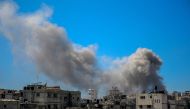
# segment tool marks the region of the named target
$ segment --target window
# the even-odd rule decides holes
[[[58,105],[56,104],[54,104],[54,109],[58,109]]]
[[[31,87],[27,87],[27,90],[31,89],[29,88]]]
[[[5,98],[5,94],[2,94],[2,98]]]
[[[31,87],[31,90],[34,90],[34,87]]]
[[[170,109],[170,104],[168,104],[168,109]]]
[[[51,97],[51,93],[47,93],[47,97],[50,98]]]
[[[4,108],[8,107],[6,106],[8,105],[4,105]]]
[[[23,97],[23,92],[20,92],[20,96]]]
[[[36,96],[39,97],[40,95],[40,93],[36,93]]]
[[[26,100],[28,99],[24,99],[24,102],[28,101]]]
[[[79,99],[81,98],[77,97],[77,101],[81,100]]]
[[[144,106],[140,105],[139,108],[142,108]]]
[[[48,109],[51,109],[51,105],[48,105]]]
[[[54,95],[54,98],[57,98],[57,93],[54,93],[53,97]]]
[[[147,105],[147,108],[151,108],[151,105]]]
[[[66,102],[67,101],[67,97],[64,97],[64,101]]]
[[[145,96],[140,96],[140,99],[145,99]]]
[[[155,101],[154,99],[155,103],[160,103],[160,99],[155,99]]]
[[[149,97],[152,98],[152,95]]]

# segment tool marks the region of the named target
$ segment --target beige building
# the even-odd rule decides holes
[[[67,107],[75,107],[79,106],[81,97],[81,95],[80,91],[69,91],[61,90],[61,88],[57,86],[53,87],[47,87],[46,85],[36,84],[32,84],[34,85],[29,85],[25,86],[23,90],[21,92],[21,109],[64,109]]]
[[[144,93],[140,94],[137,94],[136,97],[136,109],[168,109],[168,105],[167,94],[161,93]]]

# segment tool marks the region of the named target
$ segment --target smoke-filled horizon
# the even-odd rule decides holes
[[[166,89],[162,82],[162,78],[159,74],[159,70],[162,63],[161,59],[152,51],[146,48],[138,48],[136,52],[129,56],[123,57],[119,59],[113,60],[110,64],[107,69],[102,70],[102,68],[98,65],[98,61],[96,53],[97,47],[93,44],[85,47],[79,44],[74,43],[68,39],[68,37],[63,27],[58,26],[55,24],[50,22],[49,19],[51,17],[52,11],[48,6],[44,6],[39,10],[33,13],[22,14],[18,13],[18,6],[13,2],[0,2],[0,33],[7,38],[11,42],[14,55],[15,54],[24,54],[29,59],[33,62],[38,70],[54,80],[58,80],[63,82],[64,84],[68,84],[74,87],[82,89],[95,88],[95,89],[100,88],[106,87],[117,86],[121,89],[130,92],[137,92],[150,89],[156,85],[161,89]]]

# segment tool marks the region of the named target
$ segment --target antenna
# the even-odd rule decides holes
[[[39,80],[39,74],[37,72],[36,77],[36,81],[38,84]]]

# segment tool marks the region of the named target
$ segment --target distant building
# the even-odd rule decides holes
[[[140,94],[137,94],[136,97],[136,109],[168,109],[168,105],[167,94],[163,93],[144,93]]]
[[[111,91],[110,89],[109,91],[109,95],[112,96],[117,96],[122,94],[118,88],[119,87],[112,87]]]
[[[58,86],[56,86],[50,87],[45,84],[37,83],[29,85],[28,85],[22,88],[24,89],[19,91],[7,89],[0,89],[0,109],[190,109],[190,91],[186,91],[182,93],[180,92],[175,91],[172,93],[167,93],[164,91],[157,91],[157,86],[152,92],[146,93],[146,92],[138,94],[127,95],[123,93],[116,87],[112,87],[107,96],[105,96],[101,99],[97,99],[97,91],[93,89],[89,89],[88,93],[90,97],[90,99],[81,99],[81,92],[79,91],[71,91],[63,90]]]
[[[133,99],[131,96],[131,98],[128,96],[124,94],[116,87],[112,87],[111,91],[110,89],[109,92],[110,93],[106,96],[104,96],[104,98],[103,109],[135,109],[135,96]]]
[[[181,100],[182,94],[183,93],[175,91],[172,93],[172,97],[173,96],[175,100]]]
[[[96,100],[97,98],[97,90],[93,89],[88,89],[88,93],[90,101],[91,100]]]
[[[81,95],[80,91],[69,91],[61,90],[60,87],[57,86],[53,87],[47,87],[45,83],[45,85],[37,84],[31,84],[33,85],[28,85],[24,87],[24,88],[21,92],[21,109],[63,109],[67,107],[78,107],[80,103]]]
[[[18,100],[20,95],[20,93],[18,91],[14,90],[4,89],[0,89],[0,99],[14,99]]]
[[[186,91],[182,93],[181,99],[186,100],[188,100],[186,99],[190,100],[190,91]]]
[[[136,96],[136,109],[190,109],[190,99],[188,99],[188,94],[181,95],[181,93],[179,92],[174,92],[171,94],[167,94],[163,92],[154,92],[150,93],[146,93],[138,94]]]
[[[9,99],[0,99],[0,109],[20,109],[20,105],[19,100]]]

